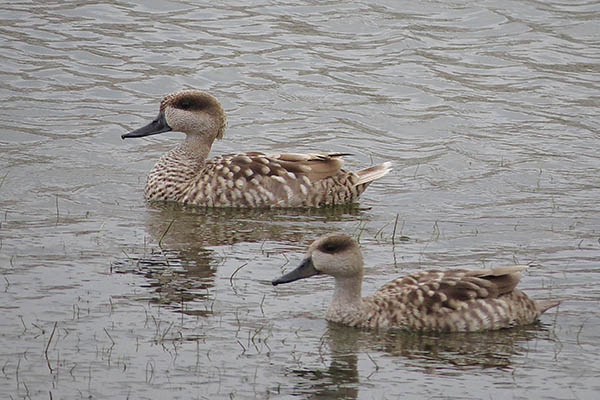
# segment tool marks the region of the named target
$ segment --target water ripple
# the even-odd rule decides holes
[[[4,279],[0,312],[3,371],[10,384],[0,390],[4,397],[104,397],[190,398],[202,393],[214,397],[327,396],[344,398],[418,396],[465,398],[527,396],[533,388],[541,398],[593,397],[597,391],[598,291],[599,164],[598,160],[600,48],[598,1],[348,1],[237,1],[224,4],[183,0],[152,2],[87,1],[13,1],[0,5],[0,108],[0,266]],[[325,324],[322,311],[329,298],[330,281],[321,280],[274,292],[268,281],[300,259],[304,248],[317,234],[339,229],[359,237],[369,265],[365,278],[365,293],[402,273],[429,267],[472,266],[535,261],[544,265],[524,275],[523,287],[535,296],[567,298],[557,314],[523,332],[499,332],[493,345],[498,356],[488,357],[489,344],[465,346],[465,339],[437,338],[344,332]],[[211,90],[221,101],[229,116],[225,140],[214,144],[214,154],[245,150],[352,152],[346,164],[350,169],[385,160],[394,161],[394,171],[368,189],[358,208],[319,212],[247,213],[152,207],[143,203],[144,176],[158,157],[183,138],[175,133],[125,143],[119,135],[154,118],[160,97],[185,86]]]

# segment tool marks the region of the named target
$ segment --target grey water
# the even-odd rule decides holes
[[[304,1],[204,2],[188,1],[13,1],[0,4],[0,393],[2,399],[120,399],[309,398],[366,399],[435,398],[593,399],[600,390],[600,205],[600,3],[593,1]],[[142,196],[146,174],[159,157],[183,138],[174,132],[125,142],[119,136],[154,119],[161,97],[182,87],[208,90],[221,101],[229,117],[225,138],[213,146],[213,154],[247,151],[345,152],[349,170],[390,159],[395,170],[369,187],[357,206],[318,210],[210,210],[146,204]],[[359,238],[366,262],[364,295],[397,276],[427,268],[475,267],[534,262],[519,286],[534,298],[562,298],[560,307],[543,315],[538,324],[511,330],[465,335],[445,335],[360,331],[327,323],[324,318],[332,287],[331,279],[316,278],[274,288],[269,281],[297,265],[311,240],[330,231],[345,231]]]

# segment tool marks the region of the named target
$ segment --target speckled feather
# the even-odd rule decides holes
[[[150,201],[170,201],[205,206],[250,207],[297,207],[333,205],[355,201],[371,181],[360,183],[360,174],[339,169],[334,175],[316,179],[310,179],[310,170],[304,161],[286,161],[279,155],[268,155],[260,153],[246,153],[222,155],[209,160],[196,168],[190,167],[191,163],[183,163],[180,158],[174,158],[170,153],[167,167],[163,162],[167,157],[163,158],[154,168],[149,176],[145,196]],[[336,159],[336,155],[321,155],[322,159],[314,162],[326,162]]]
[[[256,152],[223,155],[206,160],[214,139],[223,137],[225,122],[225,115],[218,101],[208,93],[195,90],[186,90],[167,95],[161,102],[159,115],[153,125],[187,133],[186,140],[159,160],[149,174],[145,190],[145,198],[150,201],[172,201],[187,204],[212,207],[316,207],[354,202],[372,181],[386,175],[391,168],[391,163],[387,162],[355,172],[343,170],[342,153],[321,153],[307,154],[289,153],[267,154]],[[149,135],[150,125],[129,133],[122,137],[137,137]]]
[[[364,308],[365,313],[359,325],[354,325],[355,321],[348,321],[349,325],[377,328],[386,328],[401,326],[416,330],[451,331],[473,331],[498,329],[531,323],[541,314],[535,302],[515,287],[520,278],[520,271],[527,266],[502,267],[500,275],[495,269],[467,270],[427,271],[391,281],[383,286],[372,295],[363,299],[365,305],[371,305]]]
[[[337,280],[333,298],[327,312],[327,320],[359,328],[406,329],[420,331],[470,331],[493,330],[532,323],[546,310],[559,304],[556,300],[533,300],[516,288],[521,276],[521,271],[528,267],[521,265],[474,270],[459,269],[449,270],[432,270],[411,274],[387,283],[370,296],[361,298],[363,263],[358,245],[349,235],[331,234],[318,239],[310,247],[306,258],[314,265],[315,272],[331,275]],[[298,278],[293,271],[273,283],[286,283],[309,276],[305,274]]]

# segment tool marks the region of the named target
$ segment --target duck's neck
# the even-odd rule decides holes
[[[184,142],[161,157],[155,165],[148,176],[146,187],[145,194],[147,200],[171,201],[179,201],[190,181],[194,179],[205,164],[206,159],[210,151],[212,142],[209,143],[201,137],[187,136]]]
[[[360,318],[362,301],[361,289],[362,285],[362,275],[352,277],[337,277],[335,281],[335,288],[333,296],[327,312],[327,319],[331,321],[349,325],[353,325],[355,319]]]

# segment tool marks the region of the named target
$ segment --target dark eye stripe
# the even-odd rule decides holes
[[[348,237],[336,237],[334,238],[330,238],[321,244],[318,248],[321,252],[332,254],[340,252],[345,250],[352,246],[352,239]]]
[[[333,253],[337,248],[336,244],[334,243],[324,243],[326,244],[322,245],[322,249],[324,252]]]
[[[201,110],[211,106],[211,102],[207,99],[202,98],[197,96],[185,96],[176,100],[173,104],[175,107],[184,110]]]

